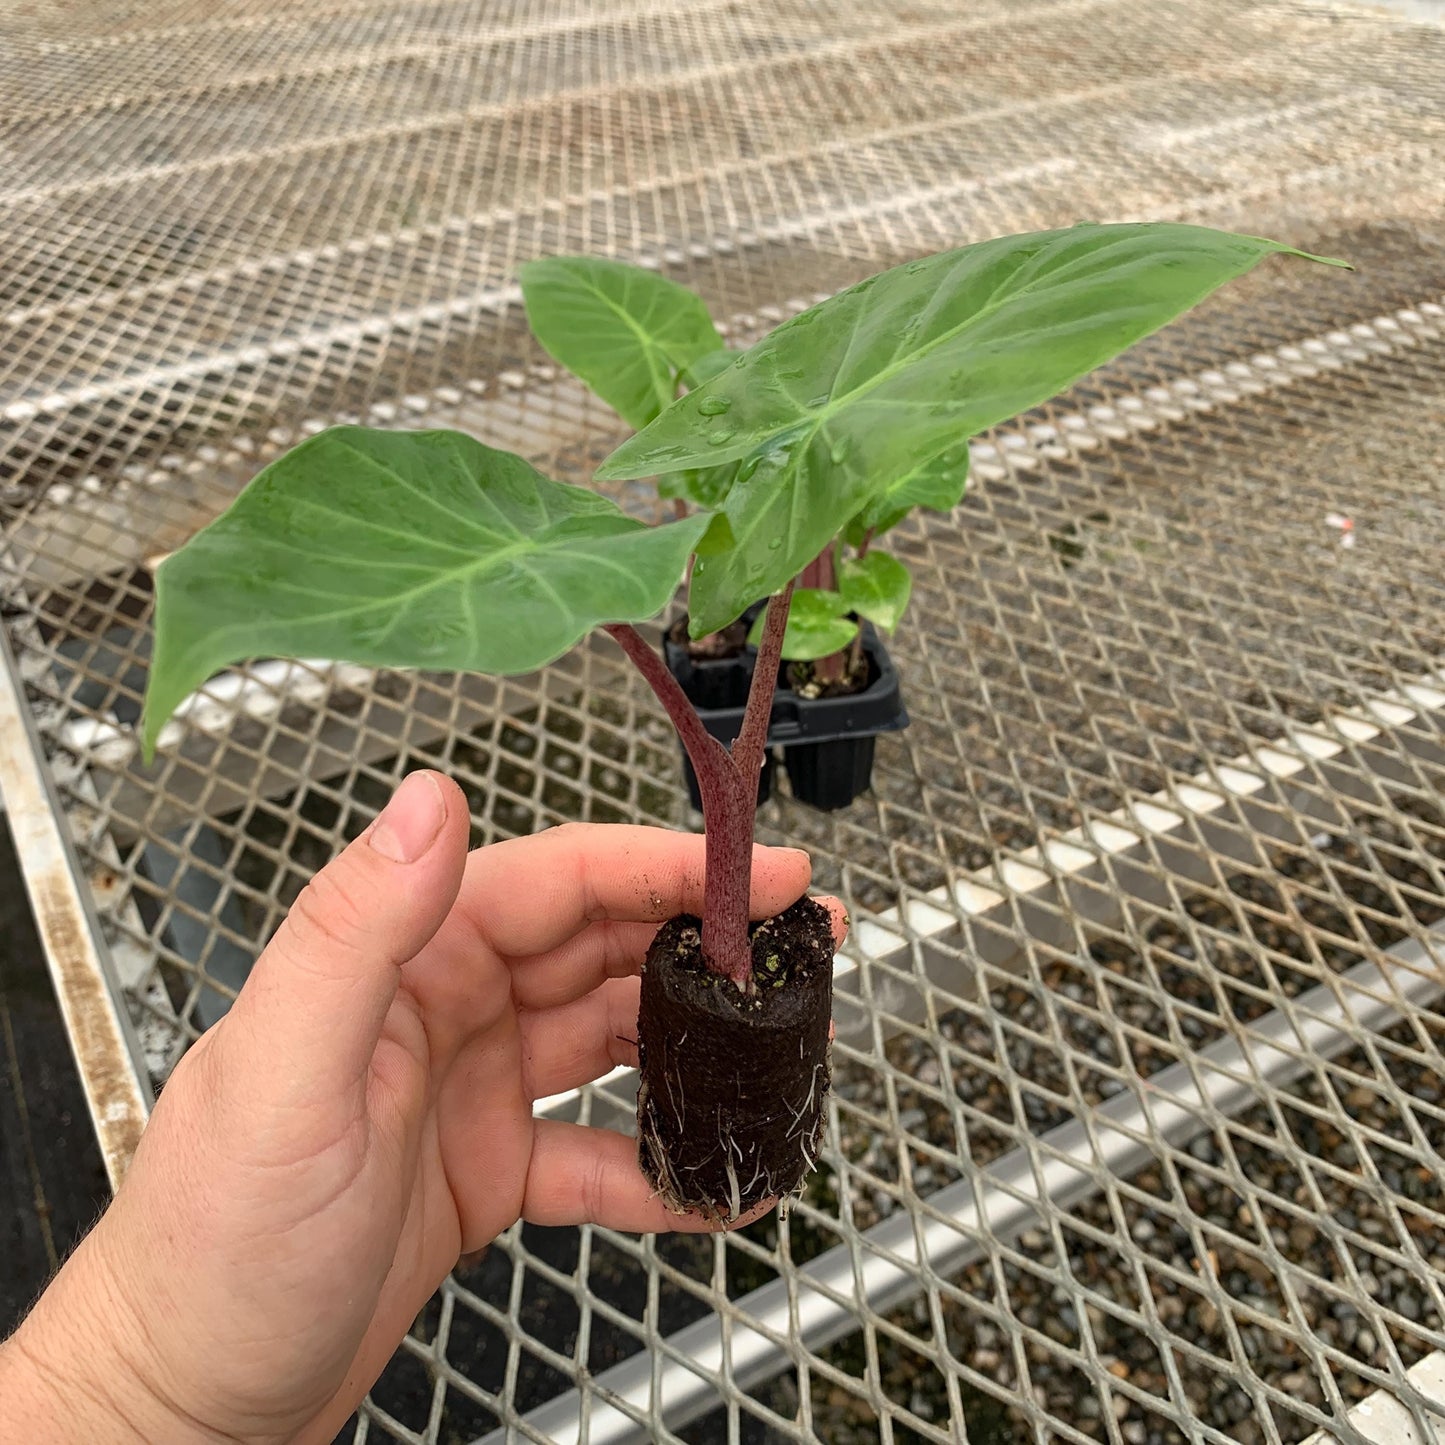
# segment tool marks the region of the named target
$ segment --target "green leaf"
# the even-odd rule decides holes
[[[684,384],[690,389],[694,389],[709,381],[733,364],[741,353],[730,350],[714,350],[696,358],[683,372],[681,378]]]
[[[865,533],[876,538],[889,531],[917,505],[940,511],[949,511],[959,502],[966,488],[970,456],[968,443],[964,441],[906,473],[885,489],[872,497],[850,523],[845,535],[850,544],[859,545]]]
[[[703,302],[694,292],[654,272],[621,262],[589,257],[552,257],[531,262],[521,267],[521,283],[529,323],[539,342],[555,360],[575,374],[632,426],[641,427],[654,419],[677,395],[678,375],[724,345]]]
[[[789,661],[809,661],[828,656],[849,645],[858,632],[858,624],[846,616],[850,608],[838,592],[798,588],[793,593],[781,656]],[[755,620],[748,638],[755,646],[760,643],[766,616],[765,611]]]
[[[846,609],[869,620],[890,633],[895,630],[906,608],[911,591],[911,574],[901,562],[883,552],[871,551],[861,559],[844,561],[838,568],[838,589]]]
[[[739,477],[723,503],[737,541],[735,550],[696,568],[689,603],[695,625],[712,631],[735,618],[754,599],[783,587],[870,500],[941,451],[1050,397],[1273,253],[1303,254],[1271,241],[1171,223],[1077,227],[991,240],[910,263],[870,279],[786,322],[709,383],[679,399],[651,425],[618,448],[599,471],[599,477],[623,478],[739,461]]]
[[[728,463],[718,467],[666,474],[658,478],[658,495],[668,499],[679,497],[692,502],[702,509],[711,511],[720,506],[736,478],[737,463]]]
[[[309,439],[261,471],[224,514],[161,564],[156,575],[156,635],[142,733],[149,754],[164,723],[184,697],[224,666],[258,655],[327,659],[368,665],[504,673],[526,672],[559,656],[598,623],[642,620],[657,614],[672,596],[692,547],[709,523],[706,515],[649,528],[592,491],[548,480],[522,459],[453,431],[383,431],[339,426]]]

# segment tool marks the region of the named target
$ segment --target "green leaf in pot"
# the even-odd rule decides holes
[[[863,558],[844,560],[838,568],[838,591],[845,609],[867,619],[890,633],[895,630],[907,606],[911,591],[911,575],[902,563],[885,553],[870,550]]]
[[[809,661],[828,656],[849,645],[858,632],[858,624],[846,616],[849,609],[838,592],[799,588],[794,591],[781,656],[789,661]],[[759,615],[750,632],[749,641],[756,645],[760,642],[765,619]]]

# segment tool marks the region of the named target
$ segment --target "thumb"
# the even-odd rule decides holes
[[[400,968],[429,942],[450,912],[460,889],[469,835],[468,809],[460,788],[437,772],[410,773],[374,823],[310,881],[259,958],[221,1029],[228,1053],[237,1047],[247,1053],[247,1076],[294,1103],[331,1093],[364,1078],[400,980]]]

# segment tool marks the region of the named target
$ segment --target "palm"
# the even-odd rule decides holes
[[[520,1216],[547,1225],[597,1220],[636,1231],[705,1227],[701,1220],[672,1217],[650,1196],[629,1140],[613,1133],[533,1118],[535,1099],[587,1082],[620,1063],[634,1063],[639,964],[658,922],[699,902],[681,874],[672,888],[657,886],[686,840],[645,830],[607,830],[609,840],[622,833],[599,879],[558,864],[577,847],[579,832],[562,828],[552,834],[471,855],[457,902],[434,937],[404,966],[373,1054],[351,1100],[337,1098],[338,1112],[364,1107],[379,1168],[361,1170],[348,1207],[378,1257],[393,1261],[373,1301],[353,1297],[360,1343],[339,1393],[343,1404],[380,1370],[397,1341],[457,1258],[483,1247]],[[502,900],[539,894],[536,877],[572,879],[566,902],[539,897],[531,911],[505,906]],[[356,1251],[356,1232],[328,1231],[350,1258]],[[795,894],[805,879],[783,870],[778,894]],[[641,873],[628,868],[628,841],[637,843]],[[335,1425],[335,1412],[327,1410],[318,1440]],[[346,1273],[347,1256],[325,1265]],[[389,1161],[402,1161],[400,1180]]]
[[[434,773],[408,777],[377,824],[312,880],[261,957],[227,1018],[200,1040],[173,1072],[115,1203],[42,1301],[53,1320],[102,1318],[115,1342],[144,1341],[143,1357],[117,1342],[114,1352],[135,1417],[160,1423],[139,1437],[327,1442],[358,1403],[449,1268],[520,1217],[551,1226],[595,1221],[620,1230],[706,1229],[702,1219],[671,1217],[650,1194],[628,1138],[532,1116],[535,1098],[584,1083],[632,1056],[640,961],[660,920],[702,907],[703,839],[641,828],[574,826],[467,854],[468,814],[460,791]],[[807,858],[790,850],[760,850],[754,859],[754,917],[780,911],[807,887]]]

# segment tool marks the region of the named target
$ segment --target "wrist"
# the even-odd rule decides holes
[[[0,1346],[0,1438],[24,1440],[30,1445],[230,1445],[230,1440],[180,1409],[160,1385],[156,1360],[149,1359],[145,1339],[106,1273],[99,1243],[93,1235],[80,1246],[15,1333]]]

